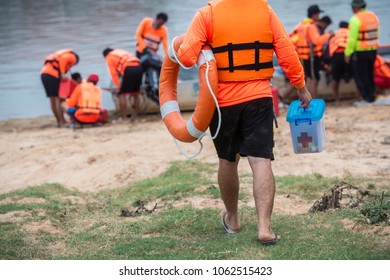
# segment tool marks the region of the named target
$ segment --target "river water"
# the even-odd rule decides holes
[[[131,52],[135,52],[135,32],[139,22],[145,17],[154,17],[159,12],[165,12],[170,16],[167,24],[170,39],[177,35],[184,33],[192,17],[199,8],[208,3],[204,0],[65,0],[0,0],[0,119],[6,119],[39,116],[52,114],[40,78],[40,71],[45,57],[54,51],[65,48],[71,48],[80,55],[80,63],[72,68],[73,72],[80,72],[85,79],[92,72],[97,72],[101,77],[100,86],[109,86],[110,80],[102,54],[102,50],[107,47],[127,49]],[[348,20],[352,15],[350,0],[320,0],[316,1],[294,0],[269,0],[270,3],[289,32],[305,16],[307,7],[312,4],[318,4],[334,22],[329,28],[335,31],[340,20]],[[380,37],[381,44],[390,44],[390,6],[389,0],[367,0],[369,10],[376,12],[381,22]],[[109,109],[115,108],[109,93],[103,93],[103,106]]]

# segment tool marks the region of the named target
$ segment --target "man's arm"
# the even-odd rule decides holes
[[[144,41],[143,37],[144,27],[146,23],[146,19],[143,19],[139,25],[136,31],[136,37],[137,47],[139,47],[142,51],[145,47]]]
[[[199,55],[203,46],[209,41],[210,36],[208,33],[208,28],[211,24],[211,10],[210,6],[206,6],[199,10],[194,17],[190,24],[183,42],[180,47],[178,53],[178,58],[186,67],[190,67],[194,65],[197,61]]]
[[[278,59],[279,64],[282,68],[290,81],[295,87],[298,91],[298,96],[301,101],[300,107],[308,107],[312,98],[311,95],[305,86],[304,73],[302,65],[292,43],[289,38],[282,24],[277,16],[274,12],[271,7],[269,7],[270,15],[270,22],[273,35],[273,40],[274,50],[276,55]]]
[[[66,104],[68,108],[73,108],[77,106],[78,101],[81,91],[81,86],[80,84],[76,86],[72,93],[70,98],[66,99]]]
[[[120,84],[119,77],[117,72],[116,67],[117,66],[113,58],[109,57],[107,57],[107,64],[110,74],[112,80],[116,88],[120,89]]]
[[[312,24],[308,27],[307,32],[307,36],[310,42],[311,42],[315,45],[321,45],[325,43],[330,37],[331,35],[328,33],[321,35],[320,34],[316,25],[317,24]]]
[[[168,30],[165,26],[165,33],[163,37],[162,36],[162,41],[165,54],[167,54],[168,50]]]
[[[349,57],[352,55],[356,48],[357,40],[359,38],[360,20],[355,16],[353,16],[350,21],[349,24],[349,35],[347,41],[347,45],[344,52],[346,58],[349,62]],[[348,56],[348,60],[347,58]]]

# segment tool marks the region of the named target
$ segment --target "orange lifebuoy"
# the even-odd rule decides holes
[[[217,94],[218,86],[218,77],[217,66],[210,47],[206,45],[203,49],[198,59],[199,89],[198,101],[193,114],[188,122],[182,118],[177,99],[177,81],[180,68],[180,64],[174,61],[176,59],[168,55],[165,58],[161,70],[159,91],[160,103],[160,108],[163,120],[168,130],[175,139],[184,142],[192,142],[203,136],[209,125],[214,114],[216,106],[214,98],[210,91],[210,89]],[[185,36],[183,35],[174,39],[173,46],[173,51],[177,52]]]

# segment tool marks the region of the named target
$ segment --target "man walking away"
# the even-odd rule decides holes
[[[200,9],[194,17],[178,52],[178,58],[186,66],[191,66],[195,64],[204,44],[210,44],[217,63],[219,84],[217,98],[222,114],[220,131],[214,142],[219,159],[218,181],[222,197],[226,210],[221,213],[221,220],[223,227],[228,234],[236,233],[240,228],[238,209],[239,180],[238,171],[238,163],[241,156],[247,156],[252,169],[254,197],[258,217],[257,221],[258,229],[257,238],[262,245],[274,245],[282,238],[271,229],[271,216],[273,207],[275,191],[275,183],[270,161],[274,159],[273,150],[273,107],[270,83],[274,70],[272,62],[275,51],[280,65],[293,85],[297,88],[302,107],[309,107],[311,97],[305,86],[303,69],[293,45],[279,19],[267,1],[249,0],[219,0],[209,2],[207,6]],[[210,126],[211,133],[215,134],[218,124],[218,114],[215,114]]]

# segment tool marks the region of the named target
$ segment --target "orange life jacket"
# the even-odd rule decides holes
[[[360,48],[367,49],[377,49],[379,45],[378,37],[379,37],[378,29],[379,27],[379,21],[375,13],[368,11],[364,11],[366,12],[359,12],[354,15],[360,20],[360,25],[358,43]]]
[[[81,87],[81,94],[79,98],[77,106],[83,114],[98,114],[100,113],[101,105],[101,92],[100,88],[94,85],[93,83],[89,82],[85,82],[80,85]]]
[[[383,59],[380,55],[377,55],[376,58],[374,65],[374,75],[377,76],[383,77],[390,78],[390,70],[389,68]]]
[[[162,40],[165,35],[166,37],[167,30],[165,26],[160,27],[159,29],[155,29],[153,26],[153,19],[151,18],[148,18],[144,19],[145,23],[144,22],[142,37],[143,41],[143,45],[138,43],[137,47],[137,51],[141,53],[143,52],[143,47],[145,47],[157,52],[157,51]]]
[[[307,28],[314,22],[311,18],[308,18],[301,22],[300,22],[290,34],[290,38],[294,45],[300,59],[303,60],[308,60],[310,56],[310,45],[306,36],[307,32]]]
[[[329,47],[329,51],[331,57],[332,55],[333,57],[334,53],[339,53],[344,52],[345,49],[347,44],[347,41],[349,33],[349,29],[347,28],[339,28],[336,33],[334,37],[331,40],[330,38]]]
[[[270,24],[270,20],[269,9],[267,1],[251,0],[246,1],[244,6],[240,1],[224,0],[217,0],[208,3],[211,5],[213,21],[213,37],[211,45],[217,62],[218,70],[218,77],[220,82],[235,81],[243,81],[272,78],[274,70],[273,65],[273,36]]]
[[[108,54],[117,57],[118,63],[117,61],[116,69],[117,73],[119,73],[123,78],[124,74],[124,71],[127,66],[132,66],[139,65],[140,61],[137,57],[130,53],[126,51],[120,49],[116,49],[111,52]]]
[[[47,56],[44,62],[44,66],[45,65],[49,63],[52,65],[55,70],[59,70],[60,64],[59,66],[60,57],[65,54],[71,53],[74,54],[74,52],[70,49],[64,49],[56,52]]]

